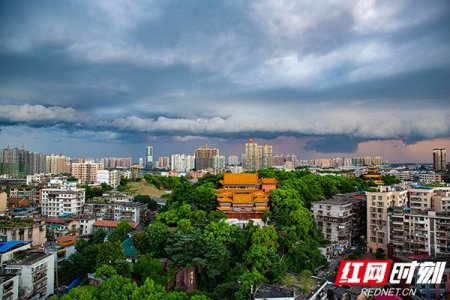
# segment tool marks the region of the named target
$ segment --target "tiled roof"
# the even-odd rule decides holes
[[[235,194],[233,198],[233,202],[236,203],[253,203],[253,197],[251,195],[247,194]]]
[[[25,198],[9,198],[7,202],[10,204],[18,204],[22,201],[27,201],[27,202],[29,201]]]
[[[71,235],[63,235],[65,236],[61,236],[57,241],[57,243],[63,246],[66,246],[75,244],[77,239],[77,236]]]
[[[48,223],[65,224],[73,221],[75,221],[71,219],[55,218],[47,218],[43,220],[47,221],[45,222]]]
[[[115,228],[120,222],[121,221],[105,220],[97,220],[94,224],[94,226],[103,227],[110,227]],[[134,229],[139,225],[137,223],[128,221],[127,223]]]
[[[223,185],[230,184],[247,184],[251,185],[255,184],[255,185],[259,183],[258,174],[256,173],[232,174],[234,173],[225,173],[222,181],[221,181]]]
[[[126,257],[133,257],[138,256],[138,252],[134,246],[133,241],[133,237],[130,237],[123,241],[121,245],[123,250]]]
[[[265,184],[276,184],[277,182],[278,181],[274,178],[262,178],[262,183]]]

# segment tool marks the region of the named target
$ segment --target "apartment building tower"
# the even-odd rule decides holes
[[[382,249],[387,253],[388,248],[387,247],[389,240],[389,236],[390,232],[389,228],[388,211],[391,207],[406,208],[408,192],[407,188],[403,186],[379,186],[375,192],[366,192],[367,200],[367,247],[369,252],[375,253],[378,248]]]
[[[85,202],[85,188],[66,187],[64,188],[46,188],[41,190],[41,203],[42,215],[50,217],[57,217],[61,215],[70,214],[74,214],[81,213],[83,206]]]
[[[207,145],[205,145],[195,150],[195,169],[198,170],[203,170],[214,169],[214,157],[219,156],[219,149],[217,148],[211,148]]]
[[[97,180],[97,171],[99,170],[103,170],[103,163],[86,162],[82,162],[80,163],[72,163],[71,171],[72,175],[78,179],[78,183],[81,184],[91,184],[96,182]]]
[[[353,245],[357,244],[366,233],[366,225],[365,218],[361,218],[361,215],[364,215],[366,210],[366,195],[359,193],[349,193],[351,194],[338,195],[330,199],[313,203],[311,208],[314,218],[319,230],[321,230],[327,240],[336,243],[338,251],[343,251],[348,249]]]
[[[273,164],[273,155],[272,146],[267,144],[261,146],[256,143],[253,139],[249,139],[249,140],[245,145],[245,152],[243,155],[243,169],[247,171],[256,171],[260,169],[270,168]]]
[[[433,168],[435,172],[445,172],[446,170],[446,149],[444,148],[437,148],[433,149]]]

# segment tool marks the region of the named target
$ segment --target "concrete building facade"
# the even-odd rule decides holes
[[[383,249],[387,254],[387,246],[389,239],[388,209],[394,206],[397,207],[406,207],[408,191],[407,191],[406,187],[400,186],[379,186],[375,192],[366,192],[367,200],[367,247],[369,252],[375,253],[378,248]]]
[[[360,217],[366,212],[366,197],[364,194],[356,193],[350,193],[352,194],[339,195],[327,200],[316,202],[313,203],[311,208],[314,218],[319,230],[321,230],[326,239],[335,243],[338,251],[343,251],[348,249],[353,245],[357,244],[366,233],[366,224],[365,219]]]
[[[41,201],[42,215],[50,217],[57,217],[63,214],[76,214],[82,212],[82,208],[85,202],[85,189],[81,188],[71,187],[61,188],[47,188],[41,190]]]

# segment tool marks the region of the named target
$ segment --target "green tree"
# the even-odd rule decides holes
[[[114,266],[117,261],[126,259],[122,248],[119,242],[117,241],[114,242],[108,241],[101,244],[98,247],[98,252],[96,258],[96,266],[99,267],[103,265],[104,264],[109,264]]]
[[[232,243],[234,240],[234,233],[237,227],[227,224],[222,218],[222,220],[209,222],[206,226],[204,230],[203,238],[205,242],[216,241],[222,243]]]
[[[202,243],[202,235],[199,230],[195,230],[190,232],[176,232],[168,238],[168,243],[165,249],[167,253],[171,259],[176,265],[181,266],[185,266],[193,263],[195,258],[202,257],[203,244]]]
[[[163,271],[163,267],[158,259],[153,258],[150,254],[145,254],[139,258],[139,259],[135,264],[133,268],[133,275],[141,281],[139,282],[143,282],[147,279],[153,280],[155,282],[161,284],[166,284],[166,283],[162,275],[161,275]]]
[[[93,299],[96,288],[92,286],[84,286],[80,287],[71,289],[68,293],[64,295],[60,298],[59,299],[64,300],[89,300]],[[59,298],[55,295],[55,300]]]
[[[250,298],[251,287],[253,286],[253,289],[259,284],[267,282],[267,279],[260,273],[256,270],[254,269],[252,270],[246,270],[239,278],[239,282],[241,286],[241,288],[235,294],[235,299],[240,300],[245,300]]]
[[[167,243],[167,241],[171,234],[168,227],[164,224],[160,222],[156,222],[151,225],[147,227],[144,231],[140,232],[134,236],[134,244],[136,248],[141,254],[150,253],[155,257],[165,257],[166,253],[164,248]]]
[[[131,279],[118,275],[114,275],[109,278],[101,283],[100,285],[94,293],[94,299],[124,300],[129,299],[130,295],[136,292],[137,288],[136,283],[132,282]]]
[[[143,195],[139,194],[135,196],[134,197],[133,201],[146,204],[148,209],[155,210],[158,208],[157,202],[147,195]],[[148,173],[147,175],[149,175]]]
[[[113,275],[117,275],[117,271],[116,270],[113,266],[104,264],[96,269],[95,277],[100,278],[101,278],[104,276],[106,276],[108,278],[112,276]]]
[[[107,235],[107,233],[102,229],[95,231],[93,235],[90,239],[89,243],[94,244],[98,244],[103,243]]]
[[[131,232],[133,230],[131,226],[129,225],[127,221],[123,220],[119,222],[119,224],[112,231],[108,237],[108,241],[115,242],[117,241],[120,242],[124,241],[127,237],[127,234]]]

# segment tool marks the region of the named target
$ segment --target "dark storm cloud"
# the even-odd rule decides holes
[[[291,1],[226,2],[202,1],[134,1],[78,1],[26,3],[1,1],[0,7],[0,123],[4,126],[27,125],[31,127],[56,127],[61,131],[95,137],[127,143],[135,143],[144,139],[174,140],[211,138],[228,139],[244,139],[249,137],[274,138],[281,135],[323,137],[305,144],[307,149],[329,152],[339,138],[348,141],[339,147],[343,152],[354,151],[359,141],[391,138],[413,141],[450,136],[449,108],[450,98],[450,5],[442,0],[424,4],[418,1],[341,1],[337,3],[323,3]]]
[[[305,143],[304,149],[308,151],[313,151],[325,153],[352,153],[356,152],[359,143],[364,142],[364,139],[349,137],[351,136],[331,136],[322,138],[310,140]]]

